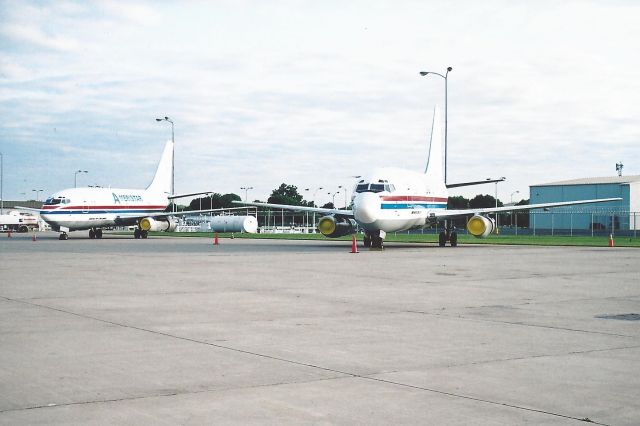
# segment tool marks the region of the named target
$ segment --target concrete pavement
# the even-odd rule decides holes
[[[640,250],[615,248],[468,246],[440,248],[430,245],[387,245],[385,251],[350,254],[350,242],[318,241],[221,240],[219,247],[202,238],[151,238],[147,240],[108,236],[98,241],[73,233],[68,241],[58,241],[55,233],[42,233],[37,242],[22,234],[0,239],[0,424],[580,424],[586,419],[600,424],[631,425],[640,423],[640,321],[608,319],[602,315],[640,313]]]

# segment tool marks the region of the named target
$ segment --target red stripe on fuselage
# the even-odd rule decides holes
[[[415,196],[381,196],[381,201],[411,201],[434,202],[442,202],[446,203],[448,200],[447,198],[437,197]]]

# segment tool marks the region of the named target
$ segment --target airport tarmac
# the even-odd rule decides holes
[[[39,233],[37,242],[27,234],[0,235],[0,424],[195,424],[440,424],[453,425],[579,424],[640,425],[640,320],[640,288],[640,249],[571,247],[469,246],[439,248],[434,245],[388,244],[383,252],[365,251],[351,255],[349,242],[222,239],[217,247],[205,238],[152,238],[145,240],[107,235],[101,240],[89,240],[84,232],[70,234],[69,241],[58,241],[56,233]]]

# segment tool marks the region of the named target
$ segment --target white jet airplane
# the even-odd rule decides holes
[[[445,221],[450,218],[472,216],[467,223],[468,232],[478,238],[484,238],[491,234],[496,228],[495,220],[486,214],[493,213],[615,201],[622,200],[618,198],[597,199],[535,204],[531,205],[490,208],[451,210],[447,209],[448,195],[448,188],[495,182],[503,180],[489,180],[452,184],[446,185],[444,178],[443,143],[436,109],[434,113],[428,159],[425,172],[421,173],[397,168],[378,168],[365,175],[357,182],[352,199],[352,210],[331,209],[264,203],[251,203],[235,201],[235,203],[269,208],[313,212],[325,215],[319,219],[317,228],[325,237],[334,238],[356,233],[356,225],[364,230],[364,246],[381,249],[387,232],[395,232],[427,227],[439,221]],[[439,246],[445,246],[447,241],[453,246],[457,246],[457,232],[450,226],[439,234]]]
[[[145,189],[123,189],[94,187],[66,189],[55,193],[48,198],[40,210],[21,207],[21,209],[38,211],[42,219],[50,225],[53,230],[60,232],[59,240],[68,240],[68,231],[89,230],[90,239],[102,238],[102,228],[116,226],[136,226],[133,236],[137,239],[147,237],[149,231],[174,231],[177,225],[176,216],[224,210],[229,209],[214,209],[179,212],[165,212],[171,199],[207,193],[206,192],[177,195],[170,195],[172,177],[173,141],[167,141],[152,183]]]

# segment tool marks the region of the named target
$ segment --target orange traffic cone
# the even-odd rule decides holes
[[[614,243],[612,234],[610,234],[609,239],[609,247],[614,247]]]
[[[356,238],[355,234],[354,236],[353,234],[352,240],[352,244],[351,253],[358,253]]]
[[[11,229],[9,229],[8,232],[7,237],[10,238],[12,237],[11,233]]]
[[[32,241],[35,241],[33,242],[37,241],[37,237],[35,233],[32,235]]]
[[[216,231],[214,235],[214,240],[213,245],[219,245],[219,241],[218,234]]]

